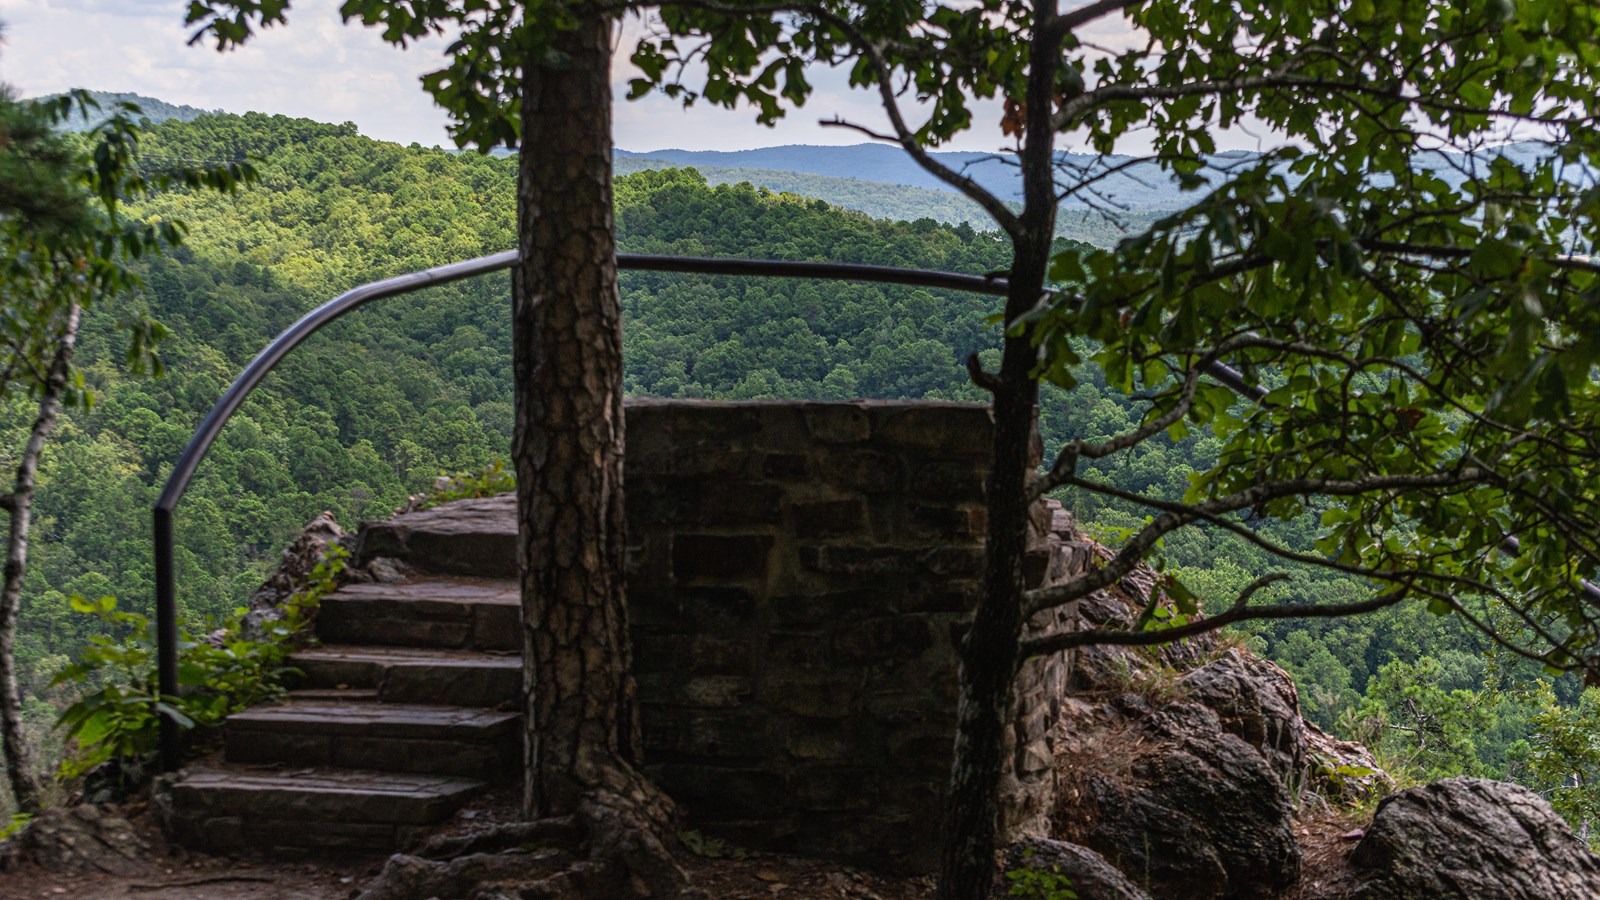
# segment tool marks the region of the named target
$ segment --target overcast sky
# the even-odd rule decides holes
[[[182,24],[186,0],[0,0],[0,20],[6,24],[5,43],[0,49],[0,79],[29,97],[75,88],[133,92],[199,108],[277,113],[328,122],[354,121],[363,133],[383,140],[449,146],[444,117],[419,87],[419,75],[441,67],[444,42],[436,39],[402,51],[385,43],[375,31],[340,22],[337,0],[293,0],[289,26],[260,33],[243,49],[221,54],[208,47],[187,45],[189,30]],[[633,150],[672,148],[729,150],[784,144],[856,144],[865,140],[859,134],[817,124],[836,115],[877,128],[883,122],[871,93],[848,89],[843,73],[815,72],[817,93],[803,110],[792,111],[776,129],[758,126],[750,109],[730,111],[702,106],[689,110],[658,94],[635,102],[618,99],[616,113],[617,146]],[[974,129],[950,148],[988,151],[1000,148],[997,107],[988,103],[978,108]],[[1097,25],[1097,42],[1114,45],[1130,38],[1125,22],[1113,20]],[[624,97],[629,73],[624,46],[616,70],[617,96]]]
[[[0,20],[6,24],[5,43],[0,49],[0,79],[30,97],[75,87],[140,93],[174,103],[237,112],[262,111],[332,122],[353,121],[368,136],[405,143],[449,144],[443,115],[420,88],[418,77],[441,66],[444,41],[434,40],[402,50],[385,43],[375,31],[339,21],[337,0],[293,0],[289,26],[258,34],[246,47],[222,55],[207,47],[187,45],[189,30],[182,24],[186,0],[0,0]],[[855,144],[864,140],[859,134],[820,127],[817,120],[838,114],[876,127],[882,118],[868,93],[848,90],[842,74],[815,73],[820,90],[803,112],[793,112],[776,129],[756,125],[751,110],[689,109],[661,96],[616,103],[617,146],[635,150],[676,148],[728,150],[782,144]],[[964,149],[997,149],[998,132],[985,127],[980,138],[963,142]],[[618,97],[625,96],[628,65],[620,59],[616,72]]]

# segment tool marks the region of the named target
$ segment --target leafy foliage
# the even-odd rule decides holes
[[[1526,745],[1517,747],[1514,753],[1527,768],[1525,779],[1548,798],[1556,811],[1562,815],[1593,845],[1600,834],[1600,755],[1600,689],[1586,689],[1576,704],[1564,705],[1560,703],[1549,683],[1540,681],[1531,693],[1536,710],[1530,721],[1530,732]]]
[[[1003,876],[1008,885],[1007,896],[1037,900],[1078,900],[1079,894],[1072,889],[1072,881],[1060,872],[1058,866],[1053,866],[1049,871],[1034,866],[1006,871]],[[1032,850],[1027,850],[1024,857],[1032,855]]]
[[[478,472],[461,473],[450,476],[440,476],[419,506],[423,509],[458,500],[485,497],[508,493],[515,490],[514,475],[506,469],[503,461],[496,459],[486,468]]]
[[[118,609],[117,599],[108,595],[92,601],[77,595],[69,600],[74,611],[98,620],[106,632],[90,638],[77,660],[59,671],[51,684],[76,684],[89,690],[62,712],[56,724],[75,745],[75,753],[61,766],[62,777],[76,777],[111,762],[119,778],[134,778],[157,751],[160,719],[163,715],[186,729],[203,729],[217,726],[230,714],[281,694],[286,656],[305,640],[305,631],[322,597],[333,590],[345,556],[342,548],[332,547],[327,557],[314,568],[307,584],[284,604],[282,618],[266,624],[260,637],[245,636],[242,608],[228,624],[197,635],[191,626],[180,624],[178,678],[181,692],[176,696],[158,694],[155,666],[155,636],[153,624],[143,615]]]

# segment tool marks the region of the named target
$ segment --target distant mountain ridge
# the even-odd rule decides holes
[[[897,147],[881,144],[859,144],[843,146],[790,145],[734,151],[694,151],[667,149],[644,152],[617,150],[616,157],[657,159],[697,168],[704,166],[777,170],[896,184],[955,194],[955,189],[922,168]],[[1128,171],[1107,176],[1099,186],[1108,197],[1131,210],[1171,209],[1183,203],[1174,180],[1152,163],[1135,163],[1132,157],[1063,153],[1058,155],[1059,165],[1095,172],[1132,163]],[[1021,177],[1012,157],[1001,153],[957,151],[934,151],[929,155],[952,170],[969,177],[1002,200],[1021,201]],[[1067,208],[1084,208],[1089,204],[1075,199],[1063,204]]]
[[[135,103],[140,109],[142,118],[155,125],[170,120],[191,121],[203,115],[224,113],[223,109],[204,109],[192,106],[169,103],[159,99],[131,92],[111,92],[90,90],[89,95],[102,106],[102,112],[109,114],[115,104],[125,102]],[[66,130],[77,132],[87,131],[107,117],[87,118],[76,112],[66,123]],[[36,99],[47,100],[62,96],[58,93]]]
[[[898,148],[879,143],[844,146],[791,145],[735,151],[696,151],[666,149],[643,152],[616,150],[617,159],[658,160],[695,168],[716,167],[782,171],[895,184],[954,195],[955,189],[926,171]],[[1085,210],[1106,204],[1124,211],[1136,219],[1188,206],[1198,194],[1181,189],[1176,178],[1153,161],[1143,161],[1131,156],[1058,153],[1057,166],[1065,178],[1104,175],[1095,182],[1095,198],[1070,197],[1062,204],[1063,210]],[[970,178],[1003,201],[1016,202],[1021,200],[1020,172],[1009,154],[935,151],[929,155],[953,170]],[[1467,179],[1467,170],[1484,168],[1489,159],[1502,156],[1521,166],[1549,154],[1548,146],[1533,140],[1494,147],[1473,155],[1432,151],[1416,155],[1418,166],[1457,187]],[[1219,173],[1255,161],[1261,153],[1235,150],[1208,155],[1207,179],[1215,183]],[[1290,185],[1299,180],[1291,175]]]
[[[712,184],[749,184],[817,199],[878,218],[913,221],[923,218],[990,231],[995,224],[976,204],[922,168],[896,146],[866,143],[840,146],[788,145],[730,151],[663,149],[647,151],[615,150],[616,174],[675,167],[695,168]],[[1057,231],[1063,236],[1107,247],[1164,214],[1192,204],[1198,193],[1181,189],[1175,177],[1155,163],[1128,156],[1059,153],[1058,168],[1081,175],[1107,173],[1095,183],[1095,198],[1073,197],[1064,202]],[[1013,157],[1006,154],[963,151],[934,151],[929,155],[1004,200],[1013,204],[1021,200],[1020,177]],[[90,93],[105,106],[121,101],[134,101],[153,124],[172,119],[189,122],[200,116],[224,111],[171,104],[145,95],[96,91]],[[1478,160],[1464,162],[1460,154],[1420,154],[1420,166],[1455,186],[1465,181],[1464,169]],[[1538,142],[1522,142],[1491,149],[1486,155],[1503,156],[1521,165],[1549,152]],[[1208,157],[1213,170],[1246,164],[1260,155],[1250,151],[1225,151]],[[1117,210],[1117,222],[1097,211],[1097,207]],[[86,130],[92,123],[77,119],[71,130]],[[507,157],[512,152],[497,148],[491,155]]]

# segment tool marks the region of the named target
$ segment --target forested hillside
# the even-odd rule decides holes
[[[513,161],[375,142],[347,127],[251,114],[211,115],[159,125],[144,148],[148,161],[259,159],[260,183],[233,199],[177,193],[141,202],[136,215],[183,218],[191,227],[188,246],[171,258],[148,261],[142,303],[170,329],[164,378],[134,379],[122,373],[122,335],[102,310],[91,315],[80,356],[98,405],[70,415],[46,457],[35,551],[18,650],[36,723],[47,723],[60,699],[46,684],[98,621],[70,612],[67,596],[116,594],[134,609],[148,605],[152,585],[149,508],[172,462],[225,385],[268,339],[312,306],[365,281],[507,249],[513,245]],[[348,526],[386,513],[441,473],[478,469],[508,452],[511,425],[508,285],[504,275],[450,285],[354,312],[292,356],[237,415],[202,467],[178,515],[180,603],[188,617],[220,615],[242,601],[295,530],[324,509]],[[634,395],[701,397],[924,397],[979,400],[961,361],[996,344],[990,298],[890,286],[624,274],[626,387]],[[1582,685],[1564,680],[1550,690],[1449,619],[1404,605],[1364,620],[1275,623],[1248,638],[1295,674],[1308,715],[1330,729],[1373,742],[1422,771],[1506,774],[1542,784],[1551,735],[1595,711],[1576,705]],[[713,186],[689,170],[645,170],[617,181],[618,226],[624,251],[876,263],[983,273],[1004,266],[1008,253],[996,235],[928,220],[893,222],[745,184]],[[1134,426],[1144,409],[1085,367],[1073,394],[1048,393],[1042,421],[1050,444],[1069,434],[1099,440]],[[1265,570],[1264,556],[1241,542],[1190,537],[1165,547],[1167,563],[1203,596],[1228,597]],[[1181,488],[1215,441],[1192,434],[1113,463],[1102,473],[1127,490]],[[1354,599],[1363,586],[1338,577],[1301,574],[1274,589],[1282,598]],[[1062,498],[1090,526],[1107,532],[1139,522],[1144,513]],[[1315,521],[1273,528],[1274,540],[1309,550]],[[17,405],[6,419],[14,448],[28,412]]]
[[[116,594],[134,609],[148,604],[152,583],[149,508],[173,460],[220,392],[267,340],[309,308],[361,282],[512,247],[512,161],[372,142],[346,127],[253,114],[167,122],[152,132],[144,147],[146,160],[259,158],[260,183],[233,200],[173,193],[137,205],[136,215],[183,218],[191,227],[187,248],[147,264],[144,303],[170,330],[162,379],[132,379],[121,372],[122,341],[114,317],[92,314],[79,356],[98,404],[69,416],[48,453],[19,651],[38,723],[50,719],[48,680],[97,622],[69,611],[66,596]],[[202,467],[178,515],[180,604],[189,617],[221,614],[241,602],[291,535],[321,510],[332,510],[345,525],[386,514],[441,473],[477,469],[508,452],[511,426],[508,283],[503,275],[438,288],[355,312],[289,358],[234,418]],[[630,392],[666,396],[917,396],[977,398],[960,361],[990,340],[986,299],[892,287],[696,278],[644,273],[625,276]],[[880,221],[814,201],[737,186],[710,187],[696,173],[645,172],[618,182],[619,222],[624,250],[865,262],[985,272],[1005,258],[996,239],[969,229]],[[6,426],[25,428],[28,414],[19,405]]]

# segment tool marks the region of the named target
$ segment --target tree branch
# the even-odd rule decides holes
[[[1056,45],[1068,35],[1080,28],[1108,15],[1119,13],[1141,0],[1098,0],[1082,7],[1063,12],[1050,23],[1046,33],[1047,40]]]
[[[1489,473],[1475,467],[1464,467],[1454,471],[1414,475],[1389,475],[1350,480],[1317,478],[1300,478],[1262,484],[1199,504],[1165,504],[1166,511],[1137,532],[1105,566],[1079,576],[1063,584],[1026,592],[1029,615],[1073,601],[1121,580],[1165,534],[1201,519],[1213,520],[1226,513],[1252,508],[1279,498],[1304,495],[1349,496],[1380,491],[1459,487],[1487,480]],[[1067,478],[1062,483],[1073,484],[1077,479]]]
[[[1256,607],[1247,606],[1249,598],[1263,586],[1288,577],[1279,573],[1258,578],[1248,586],[1229,610],[1216,616],[1179,626],[1153,631],[1139,631],[1096,629],[1055,633],[1024,641],[1021,646],[1023,660],[1088,645],[1151,646],[1207,633],[1238,622],[1289,618],[1330,618],[1362,614],[1391,606],[1403,599],[1407,591],[1402,588],[1365,601],[1326,605],[1279,604]]]
[[[1047,492],[1061,485],[1075,473],[1078,458],[1098,459],[1132,447],[1155,435],[1160,434],[1187,414],[1192,405],[1200,376],[1216,360],[1218,352],[1210,353],[1198,364],[1189,368],[1178,400],[1170,410],[1138,429],[1113,438],[1103,443],[1093,444],[1078,440],[1070,441],[1063,447],[1050,471],[1027,488],[1027,500],[1031,502]]]
[[[977,354],[970,354],[966,361],[966,367],[971,380],[977,387],[994,394],[1002,385],[1001,381],[998,376],[983,369]]]

